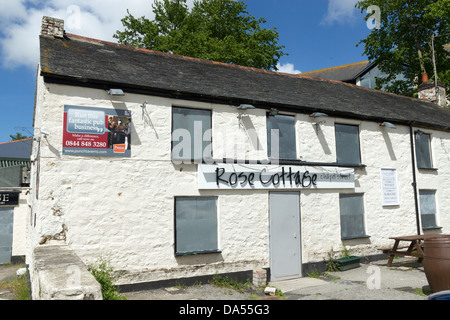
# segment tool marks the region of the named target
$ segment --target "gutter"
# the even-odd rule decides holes
[[[416,219],[417,233],[419,235],[421,234],[420,229],[420,217],[419,208],[418,195],[417,188],[416,169],[415,156],[414,139],[414,135],[412,122],[410,122],[410,132],[411,152],[412,168],[413,180],[412,185],[414,193]]]

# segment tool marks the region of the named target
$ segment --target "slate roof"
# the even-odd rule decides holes
[[[366,67],[370,65],[370,61],[363,61],[361,62],[353,63],[345,65],[339,66],[323,69],[302,73],[300,75],[308,76],[326,79],[332,80],[336,80],[346,82],[353,81],[355,78],[355,76],[362,72]]]
[[[31,152],[32,138],[28,138],[30,139],[18,140],[4,143],[0,143],[0,159],[16,159],[16,160],[20,159],[29,160]]]
[[[125,91],[193,100],[218,102],[233,105],[248,103],[260,108],[275,108],[282,110],[308,113],[318,111],[334,116],[375,121],[389,121],[395,123],[450,131],[450,110],[440,108],[435,104],[341,82],[275,72],[168,54],[111,43],[70,34],[63,39],[40,35],[40,45],[41,73],[45,81],[81,86],[86,86],[105,89],[119,88]]]

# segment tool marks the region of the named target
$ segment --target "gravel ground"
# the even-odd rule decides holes
[[[204,301],[230,301],[285,300],[427,300],[430,292],[423,266],[414,259],[408,258],[395,259],[391,268],[386,266],[386,259],[362,265],[358,268],[342,272],[331,272],[321,276],[316,283],[300,279],[292,285],[287,286],[281,281],[275,286],[285,294],[281,297],[270,297],[264,294],[261,289],[245,289],[242,293],[229,288],[219,287],[209,284],[194,285],[187,287],[169,287],[143,291],[122,293],[130,300],[169,300],[187,301],[191,300]],[[16,277],[16,271],[20,266],[12,265],[0,266],[0,284],[4,281],[10,281]],[[0,287],[0,299],[7,300],[13,300],[13,295],[8,291]]]
[[[208,284],[198,285],[183,288],[176,288],[176,287],[156,289],[152,290],[136,292],[128,292],[123,294],[130,300],[206,300],[252,300],[252,297],[257,293],[249,291],[239,292],[232,289],[219,287]],[[260,297],[264,299],[264,295],[260,294]]]
[[[407,258],[395,259],[392,267],[386,267],[386,260],[382,260],[368,264],[361,264],[360,268],[339,272],[330,272],[320,277],[321,285],[306,285],[300,279],[297,286],[293,285],[284,291],[284,295],[280,298],[274,298],[266,296],[260,291],[256,291],[240,293],[230,289],[216,287],[212,285],[198,285],[185,288],[163,288],[145,291],[124,293],[129,300],[248,300],[268,299],[289,300],[427,300],[430,292],[423,266],[414,259]],[[281,281],[278,289],[283,290],[283,285]]]

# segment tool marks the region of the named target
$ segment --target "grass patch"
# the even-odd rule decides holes
[[[308,277],[313,278],[318,278],[316,279],[320,278],[321,275],[315,268],[313,272],[307,274]]]
[[[425,296],[423,297],[430,295],[432,293],[431,290],[420,288],[415,288],[413,293],[420,296]]]
[[[286,297],[285,296],[283,292],[279,289],[275,287],[276,291],[275,292],[275,297],[282,298]]]
[[[26,274],[19,276],[16,278],[10,281],[2,281],[0,284],[0,290],[6,290],[11,291],[17,300],[30,300],[30,288],[28,284],[27,277],[27,272]]]
[[[229,279],[228,277],[215,274],[213,278],[210,283],[215,286],[225,288],[232,289],[243,294],[244,290],[248,290],[252,289],[252,285],[250,280],[248,280],[244,283],[241,282],[235,279]]]

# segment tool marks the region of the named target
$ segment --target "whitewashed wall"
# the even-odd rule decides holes
[[[28,229],[27,221],[27,217],[30,211],[30,208],[27,201],[28,197],[29,189],[25,188],[21,188],[21,193],[19,196],[19,206],[14,208],[13,236],[12,251],[12,256],[17,257],[24,257],[26,254],[26,247],[27,227]]]
[[[269,266],[269,242],[268,191],[199,191],[197,185],[197,165],[176,165],[171,162],[171,106],[202,108],[212,110],[214,158],[231,158],[253,160],[266,158],[266,114],[264,110],[249,110],[239,125],[237,109],[231,106],[129,94],[124,97],[110,97],[105,91],[43,83],[39,77],[34,126],[52,134],[40,142],[39,200],[31,193],[32,209],[29,238],[30,248],[49,238],[61,239],[71,246],[87,264],[95,262],[101,256],[110,258],[115,269],[124,271],[120,283],[138,282],[199,275],[248,270]],[[395,130],[381,127],[376,123],[327,117],[318,130],[314,124],[315,120],[299,113],[296,117],[298,159],[313,162],[336,162],[334,122],[360,125],[361,157],[366,169],[355,169],[357,192],[364,192],[366,231],[370,238],[344,242],[351,253],[367,255],[380,253],[375,249],[392,244],[388,237],[416,233],[409,127],[400,126]],[[63,109],[65,104],[92,107],[126,109],[133,113],[132,158],[106,158],[62,155]],[[219,245],[222,254],[174,257],[174,196],[212,195],[218,196]],[[339,203],[339,190],[316,191],[306,190],[301,192],[302,262],[322,262],[330,250],[342,251],[340,232]],[[450,232],[449,191],[449,160],[450,142],[448,133],[425,130],[432,133],[433,159],[437,172],[418,172],[418,188],[437,189],[439,220],[443,232]],[[398,169],[400,206],[383,207],[381,203],[380,168]],[[236,153],[231,152],[230,142],[243,143]],[[33,164],[32,187],[35,183],[37,165],[37,160]],[[149,102],[143,115],[141,104],[145,101]],[[33,157],[37,156],[37,142]]]

